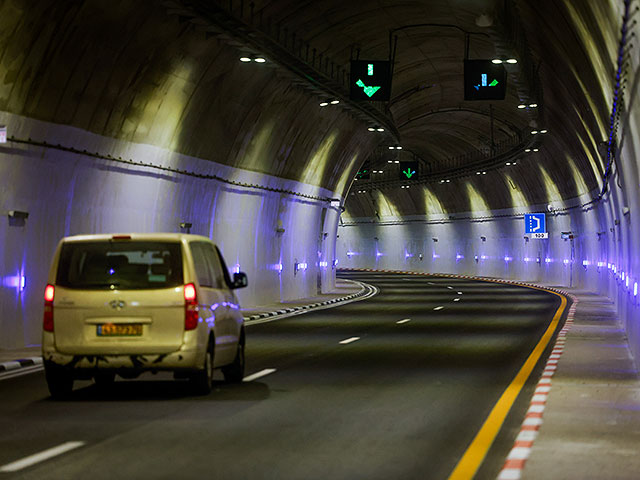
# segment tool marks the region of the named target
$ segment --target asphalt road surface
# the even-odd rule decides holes
[[[366,301],[247,327],[247,381],[237,386],[216,382],[214,393],[204,397],[194,396],[185,383],[173,380],[170,374],[147,375],[135,380],[118,380],[106,394],[90,382],[78,381],[71,400],[54,401],[49,397],[42,371],[0,381],[0,468],[56,447],[49,459],[35,458],[32,465],[0,473],[0,479],[291,479],[447,479],[498,400],[538,342],[561,302],[556,295],[533,289],[472,280],[368,273],[348,273],[340,275],[377,286],[381,293]],[[539,372],[535,372],[520,396],[475,478],[495,478],[521,423]]]

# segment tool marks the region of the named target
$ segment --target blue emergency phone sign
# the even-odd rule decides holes
[[[546,223],[546,217],[544,213],[538,213],[534,214],[524,214],[525,226],[525,234],[530,234],[538,238],[547,238]]]

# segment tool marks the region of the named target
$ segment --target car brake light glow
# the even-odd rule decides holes
[[[192,282],[189,284],[185,285],[184,289],[185,309],[185,330],[194,330],[197,326],[199,317],[198,308],[197,294],[195,286]]]
[[[45,301],[44,306],[43,323],[43,327],[44,331],[50,332],[54,332],[53,313],[53,302],[55,294],[55,286],[48,284],[45,289],[44,298]]]
[[[55,291],[55,287],[54,286],[50,284],[46,286],[44,296],[44,300],[47,302],[53,302],[54,298]]]

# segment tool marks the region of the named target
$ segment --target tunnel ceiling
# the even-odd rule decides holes
[[[620,15],[609,3],[562,0],[427,0],[348,2],[341,0],[166,0],[104,3],[97,0],[68,2],[24,0],[0,2],[2,28],[0,38],[0,110],[55,123],[75,126],[104,136],[153,145],[216,162],[322,186],[348,196],[347,209],[352,216],[371,216],[387,204],[389,212],[402,215],[508,208],[576,197],[597,188],[604,169],[602,143],[607,139]],[[349,102],[343,83],[351,58],[386,59],[395,50],[393,84],[390,102],[359,105]],[[472,102],[463,100],[463,63],[467,50],[469,59],[517,58],[517,65],[507,65],[508,87],[505,100]],[[428,177],[410,189],[401,189],[390,161],[417,160]],[[358,168],[368,161],[371,168],[386,169],[367,188],[352,181]],[[274,53],[263,70],[239,63],[240,54],[262,51]],[[317,103],[331,94],[340,98],[343,104],[322,110]],[[374,123],[387,127],[383,134],[366,130]],[[404,150],[386,150],[398,141]],[[517,109],[521,102],[539,107]],[[548,134],[531,135],[544,128]]]
[[[370,169],[385,167],[389,160],[419,160],[428,172],[447,172],[443,179],[456,177],[456,171],[474,175],[479,168],[464,168],[469,164],[486,162],[484,169],[496,166],[495,153],[506,153],[497,165],[505,168],[507,161],[520,163],[518,168],[498,172],[500,180],[476,179],[474,188],[485,200],[483,208],[518,207],[510,190],[517,189],[523,203],[542,203],[579,196],[598,187],[604,169],[602,144],[608,137],[607,129],[619,18],[613,15],[610,7],[599,2],[546,1],[541,2],[457,0],[345,2],[339,0],[309,1],[290,0],[272,1],[254,1],[252,14],[262,22],[282,26],[337,64],[347,68],[351,58],[388,59],[397,37],[391,101],[383,107],[397,129],[403,152],[386,152],[384,142],[368,157]],[[467,33],[468,37],[468,59],[518,58],[518,65],[506,65],[509,87],[504,101],[464,101],[462,80]],[[395,214],[429,213],[423,189],[401,191],[396,181],[389,189],[380,188],[380,194],[395,205]],[[471,200],[449,192],[436,192],[444,211],[474,210],[478,208]],[[355,215],[370,215],[378,210],[375,198],[366,201],[356,193],[366,182],[353,187],[348,205]],[[537,108],[518,109],[518,104],[538,104]],[[529,133],[541,130],[549,131],[544,138]],[[491,155],[492,135],[495,146]],[[431,174],[431,184],[438,179]]]

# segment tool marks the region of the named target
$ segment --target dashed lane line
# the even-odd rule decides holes
[[[15,472],[31,466],[67,452],[85,445],[85,442],[79,441],[70,441],[44,451],[32,455],[0,467],[0,472],[6,473]]]
[[[409,318],[401,320],[400,320],[395,323],[399,324],[403,324],[407,323],[411,321],[411,319],[407,319]]]
[[[444,309],[444,306],[439,306],[437,307],[436,307],[432,310],[437,311]]]
[[[456,302],[460,301],[460,298],[457,298],[453,299],[454,302]]]
[[[356,341],[360,340],[361,337],[351,337],[349,338],[348,338],[339,342],[340,344],[344,345],[352,343]]]
[[[264,369],[253,374],[248,376],[244,377],[243,382],[250,382],[257,379],[271,374],[277,371],[276,369],[271,368],[269,369]]]

